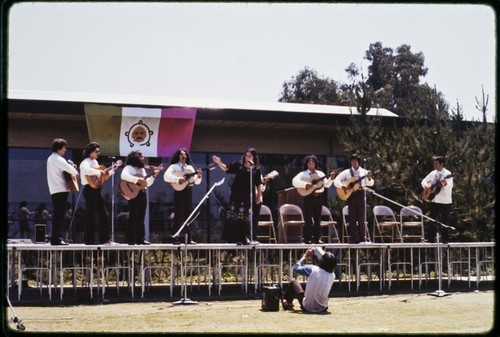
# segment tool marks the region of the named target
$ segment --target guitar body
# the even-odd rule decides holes
[[[93,189],[98,189],[102,187],[104,183],[110,176],[108,172],[104,172],[99,178],[95,175],[87,175],[86,177],[89,184]],[[104,164],[99,166],[95,168],[99,170],[104,170],[105,168]]]
[[[134,183],[123,180],[122,180],[119,185],[120,192],[121,192],[123,196],[126,200],[130,200],[136,198],[139,192],[147,187],[147,181],[143,180],[138,181],[135,185]],[[138,177],[143,177],[140,175],[135,175]]]
[[[94,189],[98,189],[102,187],[105,181],[109,179],[111,175],[109,173],[112,168],[113,170],[113,166],[111,166],[107,168],[103,165],[99,166],[95,168],[104,172],[98,177],[94,175],[86,175],[87,180],[90,186]],[[120,160],[115,163],[114,167],[115,169],[122,165],[123,162]]]
[[[350,197],[353,192],[358,190],[362,187],[358,184],[355,184],[358,179],[354,177],[353,177],[348,180],[344,181],[343,184],[345,188],[337,188],[337,195],[340,200],[345,201]],[[354,184],[354,187],[350,188],[348,188],[350,184]]]
[[[78,180],[78,176],[73,176],[69,173],[65,171],[63,173],[65,181],[67,187],[70,191],[72,193],[79,192]]]
[[[142,175],[138,174],[135,175],[136,177],[143,178],[143,180],[139,180],[136,184],[128,181],[122,180],[119,185],[119,189],[122,195],[126,200],[130,200],[135,198],[141,190],[147,189],[147,184],[146,180],[155,173],[154,172],[147,174],[144,178]],[[153,168],[160,171],[165,167],[161,163],[159,167],[153,167]]]
[[[175,176],[184,178],[184,181],[180,183],[171,183],[171,184],[175,191],[180,191],[184,190],[187,186],[192,186],[195,182],[195,177],[194,177],[197,173],[195,170],[190,167],[191,168],[187,168],[182,172],[175,172],[173,173]],[[203,171],[212,170],[215,168],[215,164],[213,163],[211,164],[210,164],[206,167],[201,170]]]
[[[344,187],[338,188],[336,189],[338,198],[343,201],[345,201],[350,197],[352,193],[362,188],[360,182],[364,179],[369,175],[378,173],[380,170],[376,169],[372,174],[372,171],[368,171],[368,173],[358,178],[354,177],[352,177],[349,179],[342,182],[343,186]]]
[[[175,191],[180,191],[184,190],[187,186],[191,186],[194,184],[195,180],[194,176],[196,173],[189,169],[185,169],[184,172],[174,172],[173,174],[178,177],[184,178],[184,181],[183,181],[179,183],[173,183],[171,184]]]
[[[430,188],[424,188],[422,192],[422,199],[425,201],[432,201],[435,197],[441,190],[442,186],[443,187],[440,180],[439,180],[432,184]],[[451,174],[446,176],[442,179],[447,179],[453,177],[453,174]]]
[[[318,175],[314,175],[310,178],[305,179],[307,178],[300,179],[304,182],[311,185],[309,188],[297,188],[297,192],[302,196],[304,197],[309,195],[313,193],[317,190],[322,188],[324,185],[323,179],[327,176],[319,177]]]

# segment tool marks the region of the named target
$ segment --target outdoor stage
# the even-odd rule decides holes
[[[293,275],[291,267],[302,255],[309,246],[301,243],[245,245],[227,244],[211,244],[179,245],[167,244],[133,245],[124,244],[98,245],[71,244],[67,246],[54,246],[47,244],[12,242],[6,244],[8,268],[7,296],[19,304],[28,299],[23,294],[23,288],[36,289],[41,299],[62,301],[65,292],[72,288],[87,291],[89,298],[111,296],[124,292],[132,298],[143,298],[154,285],[168,287],[172,298],[175,288],[188,298],[187,290],[194,285],[205,290],[207,296],[216,298],[222,296],[224,287],[235,286],[241,287],[241,294],[260,294],[263,286],[270,285],[285,286]],[[480,283],[493,284],[495,276],[495,242],[455,242],[447,244],[423,243],[320,244],[324,248],[337,256],[336,282],[350,293],[358,293],[366,290],[362,284],[379,293],[394,292],[394,283],[407,282],[412,290],[419,291],[431,280],[438,291],[451,289],[457,283],[465,284],[471,289],[480,287]],[[441,265],[436,257],[442,256]]]

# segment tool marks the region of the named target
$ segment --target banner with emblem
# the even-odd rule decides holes
[[[170,157],[177,150],[182,147],[190,151],[192,137],[196,115],[196,108],[156,108],[122,107],[107,105],[85,104],[85,113],[89,135],[89,141],[97,141],[100,145],[101,155],[116,155],[125,156],[133,150],[140,150],[145,157]]]

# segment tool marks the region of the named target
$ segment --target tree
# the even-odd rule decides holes
[[[441,92],[420,81],[429,71],[424,64],[425,58],[422,52],[412,53],[409,45],[398,46],[394,55],[392,49],[383,47],[380,41],[370,45],[364,57],[371,62],[366,76],[352,62],[346,69],[350,83],[335,86],[337,95],[330,102],[356,107],[358,113],[351,116],[349,126],[340,128],[337,137],[346,154],[355,152],[360,153],[368,160],[364,163],[371,169],[381,169],[376,175],[376,190],[388,198],[400,204],[417,204],[427,213],[429,205],[420,198],[422,190],[420,182],[433,167],[432,155],[445,155],[446,166],[454,175],[452,225],[456,227],[460,240],[491,240],[494,236],[495,220],[494,216],[495,196],[495,125],[486,123],[488,96],[483,93],[482,102],[476,98],[476,108],[484,114],[482,123],[464,121],[462,108],[459,102],[451,111]],[[329,79],[319,79],[316,72],[305,68],[297,77],[285,85],[281,101],[325,104],[324,96],[333,97],[330,91],[323,93],[318,91],[321,86],[314,83],[321,83],[330,90],[335,82]],[[380,117],[367,116],[372,106],[385,108],[398,114],[401,118],[395,121],[393,127],[382,127]],[[338,202],[329,200],[329,204],[341,207]],[[385,203],[381,199],[375,203]]]
[[[336,82],[327,78],[320,78],[315,70],[305,67],[304,70],[301,70],[298,75],[294,77],[289,81],[283,83],[283,90],[279,99],[280,102],[298,103],[317,104],[338,104],[339,100]]]

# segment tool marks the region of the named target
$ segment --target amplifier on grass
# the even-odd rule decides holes
[[[279,311],[279,310],[280,288],[279,288],[275,286],[265,286],[263,287],[262,296],[262,311]]]

